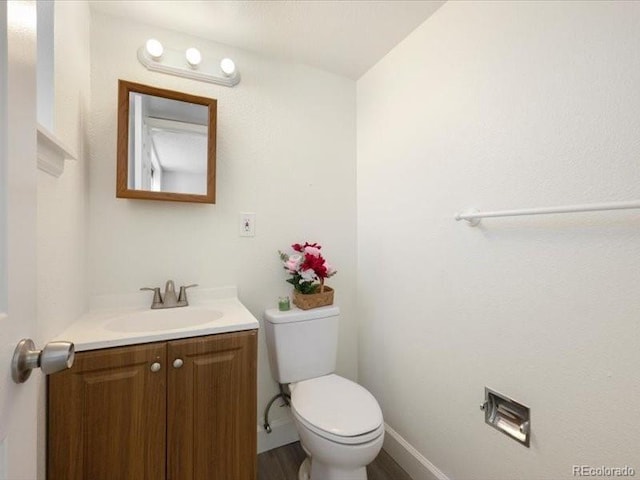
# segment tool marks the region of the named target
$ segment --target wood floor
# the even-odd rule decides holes
[[[301,447],[299,441],[273,450],[268,451],[258,455],[258,480],[297,480],[298,469],[300,465],[305,458],[305,454]],[[380,454],[367,468],[368,480],[411,480],[407,473],[382,449]]]

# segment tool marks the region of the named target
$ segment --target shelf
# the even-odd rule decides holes
[[[39,169],[52,175],[58,178],[63,172],[65,159],[73,160],[77,160],[77,155],[71,152],[71,150],[66,146],[50,131],[45,127],[38,123],[37,126],[37,164]]]

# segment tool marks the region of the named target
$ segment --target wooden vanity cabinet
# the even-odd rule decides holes
[[[256,480],[256,369],[257,331],[248,331],[77,353],[73,368],[49,376],[48,407],[48,480]]]
[[[166,345],[160,343],[77,353],[73,368],[49,377],[48,432],[48,480],[131,479],[151,480],[165,478],[166,432],[166,373],[152,373],[149,366],[155,362],[166,365]]]
[[[257,456],[256,379],[256,332],[213,336],[195,339],[168,342],[168,383],[167,474],[168,480],[255,480]],[[178,359],[183,360],[184,365],[177,369],[171,365]]]

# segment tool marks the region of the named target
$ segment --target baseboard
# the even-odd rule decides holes
[[[267,433],[262,425],[257,426],[258,436],[258,454],[285,445],[298,441],[299,437],[292,419],[288,418],[284,418],[280,419],[277,419],[270,423],[272,429],[271,433]]]
[[[449,478],[419,452],[401,436],[387,424],[385,424],[385,438],[383,447],[386,452],[409,474],[413,480],[449,480]]]

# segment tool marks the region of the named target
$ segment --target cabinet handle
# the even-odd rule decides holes
[[[153,373],[159,372],[161,368],[161,364],[159,362],[155,362],[151,364],[150,369]]]
[[[184,363],[182,359],[178,358],[174,360],[173,365],[174,368],[180,368],[182,367]]]

